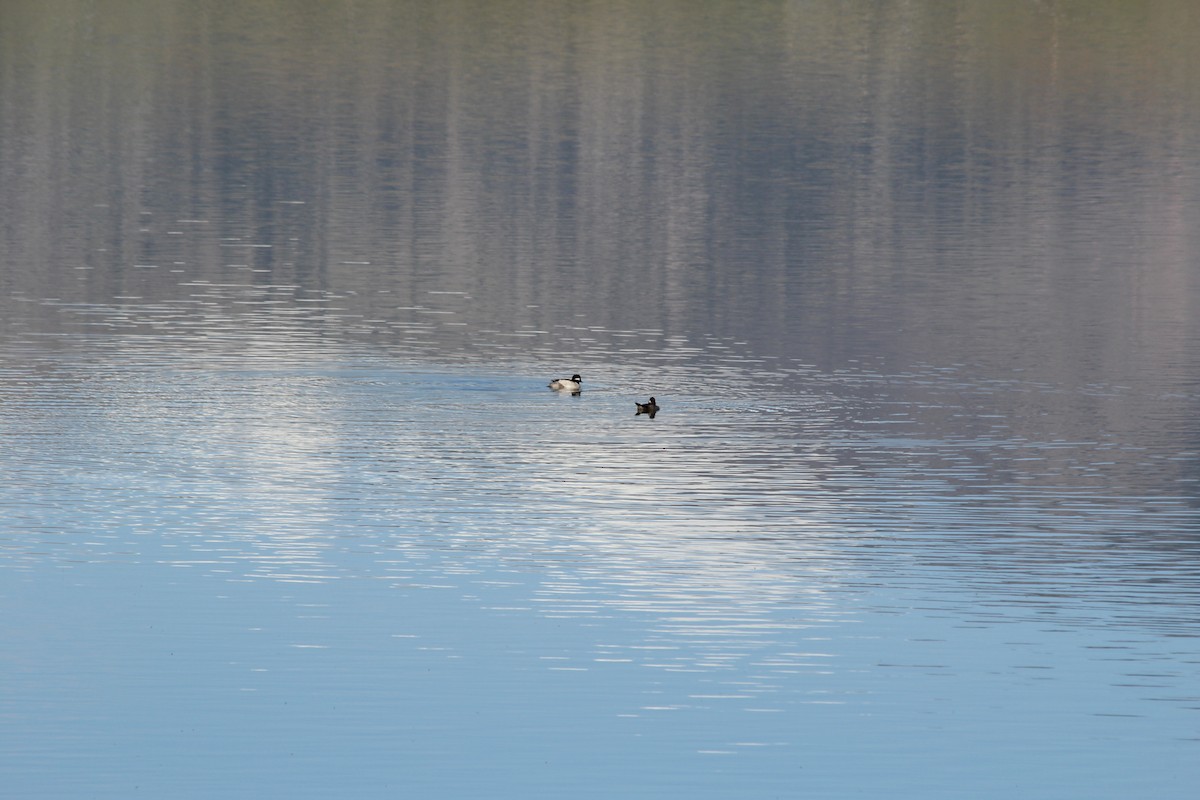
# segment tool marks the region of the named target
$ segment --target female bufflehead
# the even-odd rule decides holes
[[[637,409],[635,416],[643,414],[647,414],[652,420],[659,409],[659,408],[654,397],[652,395],[647,403],[639,403],[635,402]]]
[[[563,378],[553,379],[548,385],[551,389],[563,391],[568,391],[572,393],[579,393],[581,390],[582,377],[578,374],[574,374],[571,378]]]

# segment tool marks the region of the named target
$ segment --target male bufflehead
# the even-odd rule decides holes
[[[560,378],[554,379],[548,384],[549,388],[560,391],[568,391],[572,393],[579,393],[581,390],[582,377],[578,374],[574,374],[571,378]]]

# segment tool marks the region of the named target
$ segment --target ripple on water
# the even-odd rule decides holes
[[[1063,640],[1075,647],[1074,665],[1147,697],[1185,697],[1196,627],[1195,513],[1187,496],[1150,492],[1113,496],[1108,491],[1129,469],[1182,469],[1166,452],[1110,447],[1099,437],[1038,439],[948,399],[940,376],[825,375],[799,365],[752,383],[731,354],[710,370],[691,352],[653,367],[581,363],[587,389],[577,398],[546,391],[545,376],[565,366],[406,364],[313,345],[269,343],[241,355],[150,339],[97,344],[104,357],[46,353],[0,374],[0,413],[5,432],[3,503],[20,532],[2,537],[3,567],[32,573],[107,564],[188,571],[234,587],[267,585],[327,603],[321,615],[298,607],[287,647],[303,660],[358,647],[369,629],[348,620],[359,594],[398,616],[378,624],[395,646],[441,662],[469,661],[488,635],[471,644],[449,632],[466,614],[513,631],[511,639],[489,645],[489,658],[531,659],[545,672],[639,685],[605,710],[651,727],[664,715],[717,714],[748,735],[695,739],[696,751],[723,755],[793,743],[797,708],[894,714],[897,679],[913,693],[949,692],[977,669],[970,652],[1014,652],[997,670],[1006,685],[1064,684]],[[653,393],[664,408],[654,420],[634,416],[633,401]],[[1086,715],[1128,713],[1132,702],[1078,708]],[[655,684],[632,680],[623,670],[660,676]],[[1167,653],[1161,635],[1184,643]]]

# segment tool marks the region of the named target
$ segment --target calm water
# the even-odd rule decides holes
[[[284,4],[94,3],[0,4],[0,732],[0,785],[10,797],[1187,798],[1200,780],[1200,248],[1200,19],[1190,2],[402,3]],[[582,373],[581,396],[551,393],[549,378]],[[663,408],[653,420],[632,413],[651,394]]]

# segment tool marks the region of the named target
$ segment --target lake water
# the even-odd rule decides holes
[[[6,797],[1192,798],[1200,781],[1200,62],[1200,17],[1190,2],[792,2],[104,3],[6,3],[0,11],[0,780]],[[551,392],[547,381],[580,372],[580,395]],[[662,408],[652,420],[633,411],[652,394]]]

